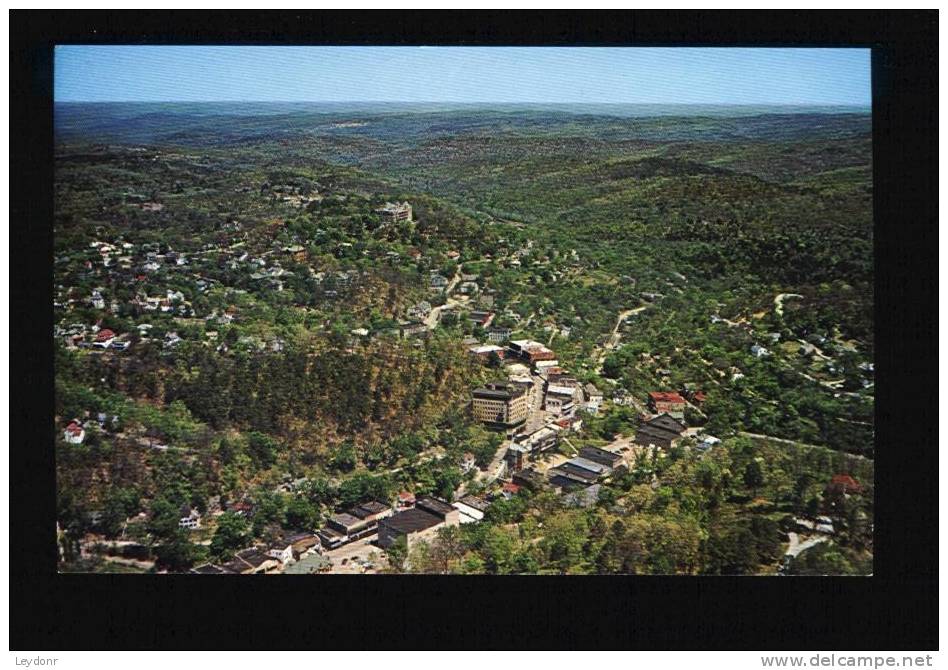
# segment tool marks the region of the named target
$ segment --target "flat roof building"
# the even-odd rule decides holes
[[[475,389],[472,393],[472,411],[476,420],[493,425],[512,426],[521,424],[526,420],[528,411],[528,402],[526,387],[514,384],[488,384],[483,387]]]

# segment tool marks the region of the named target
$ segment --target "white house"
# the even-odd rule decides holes
[[[85,432],[82,426],[74,419],[66,428],[64,432],[64,438],[67,443],[72,444],[81,444],[85,437]]]
[[[184,506],[181,511],[181,517],[179,520],[179,527],[189,529],[193,529],[200,528],[201,522],[201,516],[198,511],[187,506]]]
[[[279,560],[281,564],[286,564],[291,562],[294,560],[293,551],[293,544],[289,543],[279,542],[268,549],[266,555]]]

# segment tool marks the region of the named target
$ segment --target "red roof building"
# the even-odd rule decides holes
[[[837,474],[832,477],[829,487],[830,489],[847,494],[852,493],[858,493],[862,491],[862,487],[854,478],[847,474]]]
[[[659,414],[666,413],[676,416],[683,414],[686,405],[686,401],[678,392],[649,392],[649,404],[652,411]]]
[[[504,483],[502,488],[503,492],[513,494],[517,494],[520,490],[520,486],[516,484],[509,482]]]
[[[96,342],[104,342],[115,338],[115,334],[112,330],[108,329],[104,329],[98,332],[95,339]]]

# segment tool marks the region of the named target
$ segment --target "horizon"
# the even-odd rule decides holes
[[[54,98],[56,102],[182,102],[456,104],[814,106],[871,106],[870,50],[849,48],[595,47],[465,47],[113,46],[61,45],[54,49]],[[437,101],[426,97],[434,87],[440,92]],[[377,91],[368,99],[361,98],[367,90]]]

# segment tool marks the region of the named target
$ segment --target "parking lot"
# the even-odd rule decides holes
[[[336,549],[324,551],[323,555],[329,558],[332,562],[331,574],[367,574],[376,573],[386,565],[384,552],[379,548],[370,544],[377,539],[377,533],[370,535]],[[372,567],[365,567],[366,560],[370,563]]]

